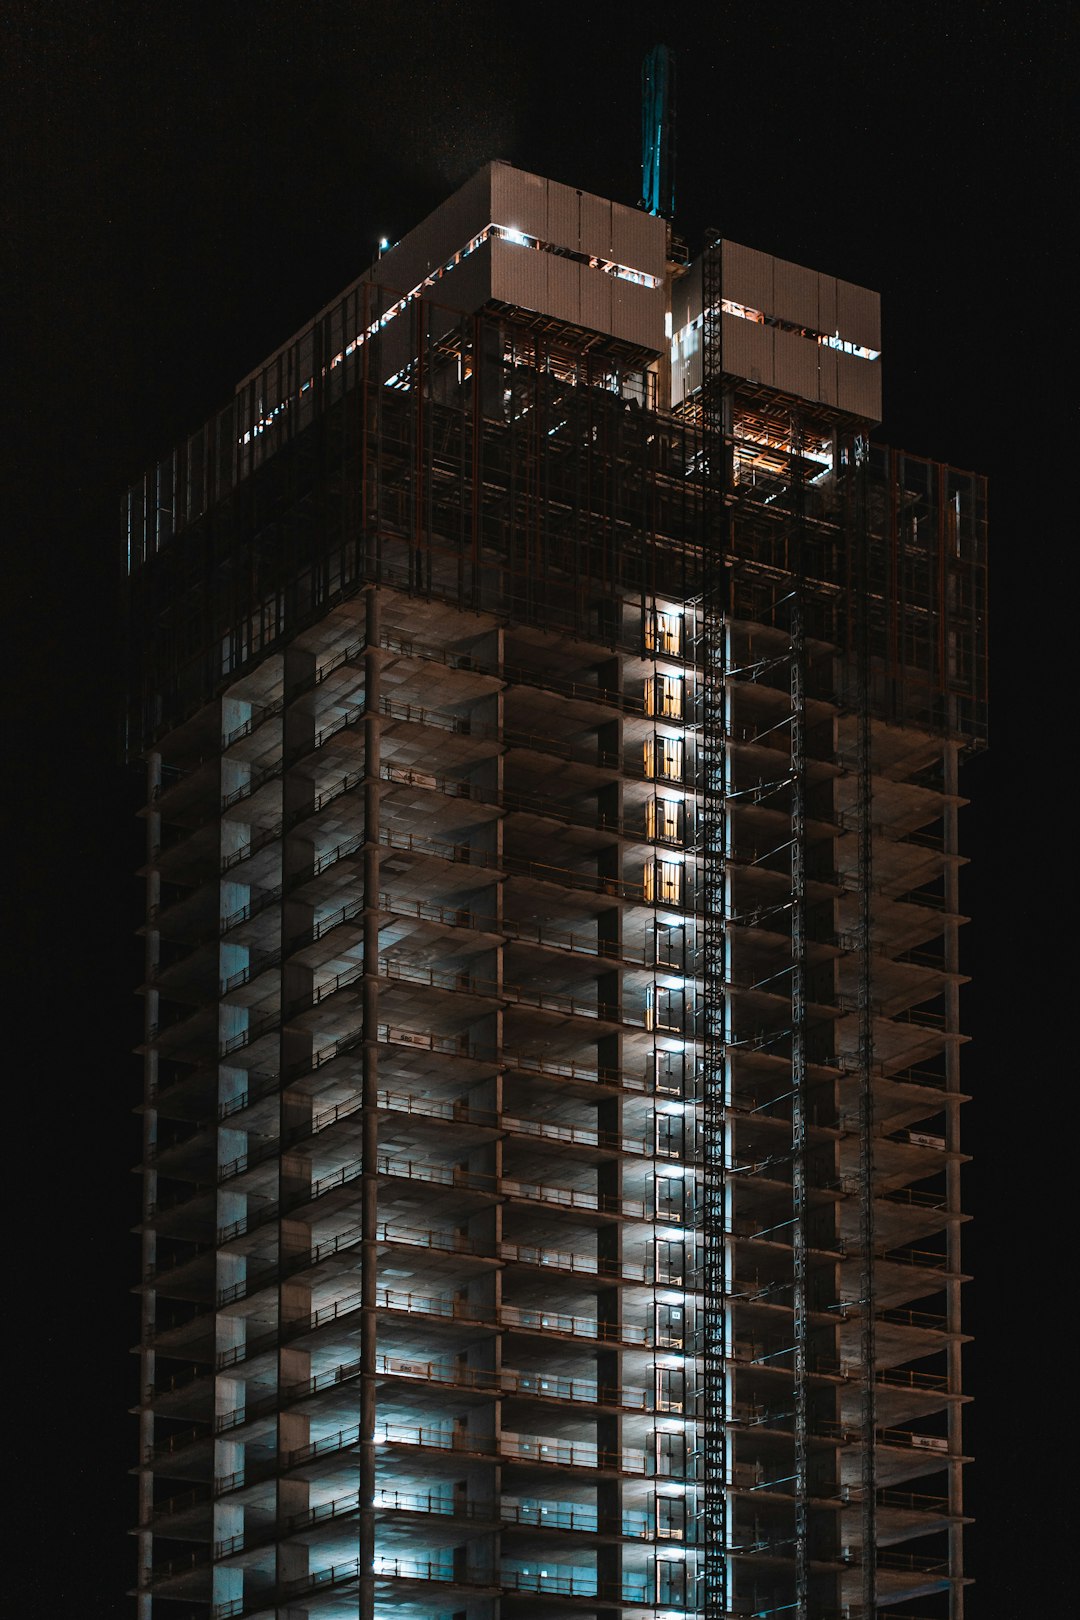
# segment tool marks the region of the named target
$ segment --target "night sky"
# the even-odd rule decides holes
[[[8,767],[6,864],[17,894],[3,938],[9,970],[7,1178],[18,1194],[8,1231],[9,1385],[19,1451],[4,1473],[27,1517],[4,1583],[24,1616],[130,1616],[136,1396],[136,1182],[139,1009],[139,777],[117,763],[123,646],[120,505],[127,484],[226,400],[234,383],[370,263],[381,235],[396,239],[492,156],[633,205],[640,193],[640,61],[659,39],[679,55],[677,227],[695,253],[706,229],[882,291],[886,441],[991,476],[992,751],[966,767],[967,962],[978,983],[964,993],[969,1146],[979,1160],[967,1173],[971,1326],[970,1495],[973,1617],[1036,1615],[1067,1592],[1061,1422],[1073,1406],[1062,1301],[1070,1298],[1076,1176],[1059,1110],[1076,1071],[1064,953],[1073,943],[1075,715],[1064,699],[1077,526],[1075,409],[1066,409],[1063,374],[1076,297],[1064,250],[1078,185],[1066,5],[921,0],[683,6],[240,0],[221,6],[10,0],[0,8],[8,162],[2,230],[8,279],[4,451]]]

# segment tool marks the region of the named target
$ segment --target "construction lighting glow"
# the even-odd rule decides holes
[[[660,286],[659,278],[625,265],[568,250],[527,235],[516,228],[501,226],[493,222],[481,230],[443,265],[433,271],[352,339],[323,369],[323,375],[345,362],[366,342],[382,331],[418,297],[491,238],[571,257],[618,279],[650,287]],[[286,398],[266,410],[237,442],[247,444],[267,430],[281,414],[288,410],[292,401]],[[306,393],[314,384],[314,377],[300,383],[298,394]],[[385,236],[379,243],[380,254],[391,245]]]
[[[763,312],[724,297],[720,306],[723,314],[777,328],[808,339],[822,346],[862,359],[875,361],[881,358],[881,352],[842,338],[839,333],[828,334]],[[676,359],[679,345],[691,353],[698,347],[692,336],[703,326],[703,316],[698,316],[682,328],[673,340],[672,355]]]

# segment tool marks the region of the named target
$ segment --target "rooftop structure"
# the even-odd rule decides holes
[[[692,264],[679,261],[665,220],[495,162],[482,170],[239,386],[231,402],[130,492],[127,513],[133,648],[128,747],[147,761],[145,1194],[138,1606],[142,1620],[373,1616],[420,1620],[796,1616],[963,1616],[958,766],[985,738],[985,481],[875,444],[882,347],[875,293],[716,238]]]

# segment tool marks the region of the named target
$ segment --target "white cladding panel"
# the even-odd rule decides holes
[[[818,348],[818,401],[833,407],[838,406],[837,351],[821,344]]]
[[[837,321],[836,326],[842,339],[876,351],[880,350],[880,298],[878,294],[860,286],[837,279]]]
[[[608,334],[635,345],[661,352],[665,345],[663,288],[652,289],[616,279],[605,272],[562,257],[496,238],[490,243],[491,257],[490,298],[551,316],[558,320]]]
[[[776,386],[774,379],[774,341],[775,329],[764,324],[725,314],[722,318],[723,369],[729,372],[767,386]]]
[[[550,240],[549,202],[550,192],[549,182],[541,177],[515,169],[506,164],[497,163],[489,166],[490,184],[489,222],[514,229],[543,241]]]
[[[473,312],[490,297],[491,262],[493,242],[489,239],[446,274],[425,294],[433,303],[464,312]]]
[[[409,292],[428,275],[445,264],[490,222],[490,164],[475,175],[384,255],[372,269],[371,279],[400,293]]]
[[[611,334],[622,341],[660,353],[667,347],[667,339],[665,333],[665,299],[663,281],[656,289],[604,276],[603,272],[589,271],[588,275],[600,275],[610,282],[611,312]]]
[[[666,244],[666,222],[648,214],[495,161],[482,168],[344,291],[335,305],[365,283],[379,289],[384,306],[415,289],[492,224],[519,231],[548,246],[567,248],[656,277],[656,289],[625,282],[552,254],[514,244],[495,244],[508,255],[493,256],[487,243],[444,275],[426,297],[463,311],[477,310],[494,298],[596,330],[658,352],[665,346],[663,290]],[[237,385],[238,392],[315,325],[333,306],[328,306]],[[394,352],[402,348],[407,324],[395,333]],[[498,289],[492,280],[498,263]]]
[[[579,210],[577,193],[570,188],[560,185],[551,185],[548,189],[548,207],[546,239],[556,245],[573,248],[576,252],[579,229]]]
[[[612,295],[615,283],[610,275],[578,264],[580,309],[579,324],[591,330],[613,332],[613,304]],[[552,262],[558,264],[560,260],[553,258]]]
[[[723,242],[722,295],[725,300],[769,317],[768,324],[726,314],[722,318],[723,370],[790,394],[880,421],[881,404],[881,361],[843,354],[816,340],[815,333],[876,350],[880,348],[880,298],[872,291],[738,244]],[[690,332],[674,345],[672,364],[672,403],[677,404],[701,384],[700,332]],[[700,318],[702,303],[702,265],[699,259],[672,288],[672,328],[677,341],[691,319]]]
[[[518,303],[527,308],[555,313],[548,308],[551,297],[549,274],[552,256],[502,239],[494,239],[489,243],[491,272],[483,302],[492,298],[507,302]],[[560,261],[567,266],[570,261]]]
[[[819,358],[822,346],[799,334],[794,334],[781,329],[774,329],[774,386],[786,393],[810,400],[820,399]]]
[[[765,314],[773,314],[775,261],[772,256],[736,243],[724,241],[722,245],[721,288],[723,297]]]
[[[611,244],[612,238],[611,225],[612,203],[608,200],[599,198],[587,193],[580,193],[579,200],[580,235],[577,243],[567,245],[576,246],[579,251],[607,259],[611,258]]]
[[[565,248],[624,265],[662,280],[665,268],[666,228],[664,221],[640,210],[501,164],[491,165],[490,222],[533,236],[546,245]]]
[[[838,403],[839,409],[880,422],[882,411],[880,362],[873,362],[843,353],[837,353]]]
[[[818,278],[818,312],[816,324],[819,331],[830,336],[835,335],[837,328],[837,311],[836,278],[819,273]]]
[[[788,261],[774,259],[774,301],[768,312],[779,319],[815,330],[819,330],[819,297],[818,288],[819,276],[817,272]]]
[[[644,272],[663,280],[665,269],[666,247],[666,227],[664,221],[640,209],[613,204],[611,219],[611,258],[616,262]]]
[[[671,346],[671,396],[673,405],[677,405],[701,386],[703,374],[700,327],[692,327],[685,330],[675,327],[676,340]]]
[[[672,334],[678,334],[690,321],[691,317],[695,318],[701,313],[702,293],[702,264],[698,260],[687,272],[671,284]]]

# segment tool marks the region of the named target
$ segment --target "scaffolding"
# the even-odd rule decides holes
[[[331,309],[131,493],[126,511],[133,642],[128,747],[149,769],[140,1612],[142,1616],[457,1615],[486,1620],[517,1604],[559,1613],[850,1616],[916,1600],[961,1620],[957,1136],[955,764],[985,741],[985,482],[866,442],[866,423],[735,377],[707,332],[704,388],[678,411],[661,408],[656,355],[509,307],[466,316],[419,298],[378,336],[389,293],[364,284]],[[705,311],[721,309],[719,250],[704,255]]]

